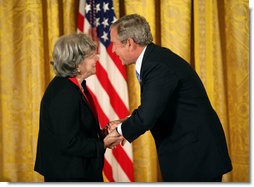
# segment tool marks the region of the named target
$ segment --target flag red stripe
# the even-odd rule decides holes
[[[78,21],[77,26],[80,31],[83,32],[84,26],[84,17],[79,11],[78,16]]]
[[[108,77],[107,73],[103,67],[102,67],[100,63],[99,64],[98,62],[96,67],[98,72],[101,72],[97,74],[96,74],[98,79],[103,87],[110,97],[110,103],[115,111],[119,118],[123,118],[127,116],[129,113],[127,108],[120,97],[119,96],[112,85]]]
[[[104,171],[107,171],[105,172],[104,173],[107,179],[111,182],[115,182],[115,181],[112,174],[113,172],[112,171],[112,167],[111,166],[105,158],[104,161]]]
[[[114,150],[113,148],[112,152],[118,162],[122,168],[123,170],[126,174],[131,182],[134,182],[133,167],[132,162],[121,145],[118,145]]]
[[[112,51],[112,43],[110,43],[110,44],[107,48],[107,52],[108,54],[111,58],[113,62],[114,62],[116,66],[119,70],[123,76],[125,80],[127,80],[126,75],[126,67],[122,65],[122,63],[119,57],[120,56],[118,56],[114,53]]]
[[[96,106],[96,111],[99,117],[99,121],[101,128],[104,128],[109,121],[109,119],[105,113],[103,111],[97,99],[97,98],[91,90],[87,87],[89,91],[93,98],[95,106]]]

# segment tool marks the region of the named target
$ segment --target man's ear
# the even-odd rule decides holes
[[[137,44],[135,42],[132,38],[128,38],[127,43],[128,48],[131,50],[136,50],[137,46]]]

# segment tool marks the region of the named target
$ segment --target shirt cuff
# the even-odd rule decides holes
[[[119,134],[122,135],[123,135],[122,132],[121,126],[122,124],[121,122],[117,127],[117,129],[116,129]]]

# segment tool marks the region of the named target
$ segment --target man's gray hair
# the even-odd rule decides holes
[[[118,38],[122,43],[125,43],[126,42],[128,38],[132,38],[135,42],[136,43],[142,46],[145,46],[149,44],[153,41],[153,38],[151,32],[150,27],[148,23],[145,18],[137,14],[132,14],[130,15],[124,16],[122,17],[111,25],[111,28],[115,27],[117,28]]]
[[[76,34],[65,35],[61,36],[57,41],[55,44],[54,49],[52,55],[53,60],[51,63],[55,72],[57,76],[64,77],[73,77],[77,75],[78,73],[77,67],[84,59],[93,54],[96,50],[96,45],[88,35],[81,33],[74,33]]]

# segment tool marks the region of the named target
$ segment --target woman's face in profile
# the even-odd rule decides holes
[[[98,55],[95,53],[90,56],[85,58],[78,66],[79,70],[80,70],[80,74],[81,76],[85,76],[85,78],[86,78],[92,75],[96,74],[96,64],[99,59]]]

